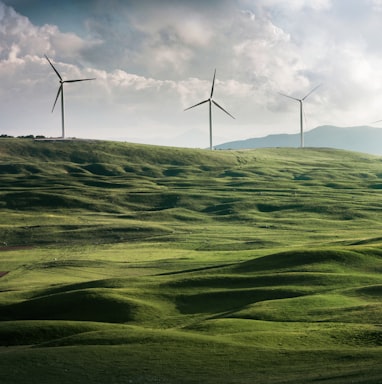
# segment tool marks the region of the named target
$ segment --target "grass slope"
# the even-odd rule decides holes
[[[2,139],[0,143],[0,328],[0,383],[254,383],[380,383],[382,379],[380,364],[382,356],[382,268],[380,195],[382,173],[380,158],[357,153],[323,149],[266,149],[250,151],[205,151],[103,142],[67,141],[52,142]]]

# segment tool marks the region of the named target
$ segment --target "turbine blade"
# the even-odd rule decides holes
[[[235,117],[233,116],[222,107],[216,102],[213,100],[211,101],[219,108],[232,118],[235,119]]]
[[[47,56],[46,54],[45,57],[48,61],[51,66],[59,78],[61,82],[62,81],[62,77],[61,76],[54,66],[50,60]]]
[[[69,83],[78,82],[85,81],[94,80],[97,78],[87,78],[85,79],[80,79],[72,80],[68,80],[62,81],[65,83]]]
[[[216,74],[216,70],[215,68],[212,84],[210,97],[212,100],[214,89],[215,80]]]
[[[63,93],[63,85],[61,84],[58,90],[56,98],[53,106],[52,111],[52,113],[54,109],[57,101],[61,93],[62,91]]]
[[[323,84],[319,84],[319,85],[312,89],[306,96],[302,98],[302,102],[304,100],[309,96],[321,86]]]
[[[186,111],[193,108],[205,103],[209,101],[211,99],[206,99],[208,100],[205,100],[190,107],[185,109],[184,111]]]
[[[297,98],[284,94],[279,92],[279,94],[285,97],[292,99],[296,101],[300,101],[299,102],[302,100]]]

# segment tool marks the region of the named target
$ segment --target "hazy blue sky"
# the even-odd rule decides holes
[[[46,0],[0,0],[0,134],[20,135],[25,134],[61,135],[60,108],[50,113],[58,87],[58,79],[44,57],[47,53],[65,79],[96,77],[97,81],[69,84],[65,87],[66,131],[68,136],[109,139],[184,146],[208,147],[208,105],[183,112],[186,108],[209,97],[213,71],[217,69],[215,100],[235,116],[235,121],[216,108],[213,113],[214,127],[214,144],[276,133],[299,133],[298,103],[280,96],[279,91],[301,98],[318,84],[324,84],[305,101],[306,130],[325,124],[344,126],[363,125],[382,118],[382,0],[160,0],[68,0],[57,2]]]

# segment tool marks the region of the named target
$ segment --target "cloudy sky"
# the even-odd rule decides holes
[[[67,84],[65,88],[66,135],[73,137],[107,139],[176,146],[205,147],[209,145],[207,104],[184,112],[186,108],[209,97],[214,69],[218,70],[213,99],[235,116],[235,121],[215,107],[213,111],[213,126],[214,144],[278,133],[299,133],[299,107],[297,102],[281,96],[279,92],[301,98],[317,85],[322,84],[305,102],[306,131],[325,124],[341,126],[365,125],[382,118],[382,0],[87,0],[68,0],[57,2],[46,0],[0,0],[0,134],[61,136],[60,104],[50,113],[59,86],[58,78],[43,55],[47,54],[64,79],[92,78],[97,77],[95,81]]]

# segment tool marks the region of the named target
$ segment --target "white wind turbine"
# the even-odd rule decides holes
[[[64,110],[64,91],[63,87],[64,83],[69,83],[85,81],[94,80],[96,79],[94,78],[79,79],[73,80],[63,80],[60,74],[46,55],[45,56],[46,58],[53,69],[57,75],[59,79],[60,84],[55,101],[52,109],[52,113],[54,109],[57,101],[61,93],[61,110],[62,130],[62,138],[65,138],[65,131]]]
[[[303,120],[303,103],[305,99],[309,96],[322,85],[320,84],[314,88],[307,94],[302,98],[301,99],[293,97],[292,96],[281,93],[279,94],[281,95],[288,98],[292,99],[299,102],[300,104],[300,144],[301,148],[304,147],[304,139]]]
[[[232,115],[228,112],[215,101],[212,99],[214,90],[215,79],[216,75],[216,70],[215,68],[212,84],[211,91],[209,99],[207,99],[192,106],[184,110],[186,111],[190,109],[200,105],[208,102],[209,104],[209,125],[210,145],[210,150],[212,150],[213,149],[212,144],[212,103],[223,111],[232,118],[235,119]]]

